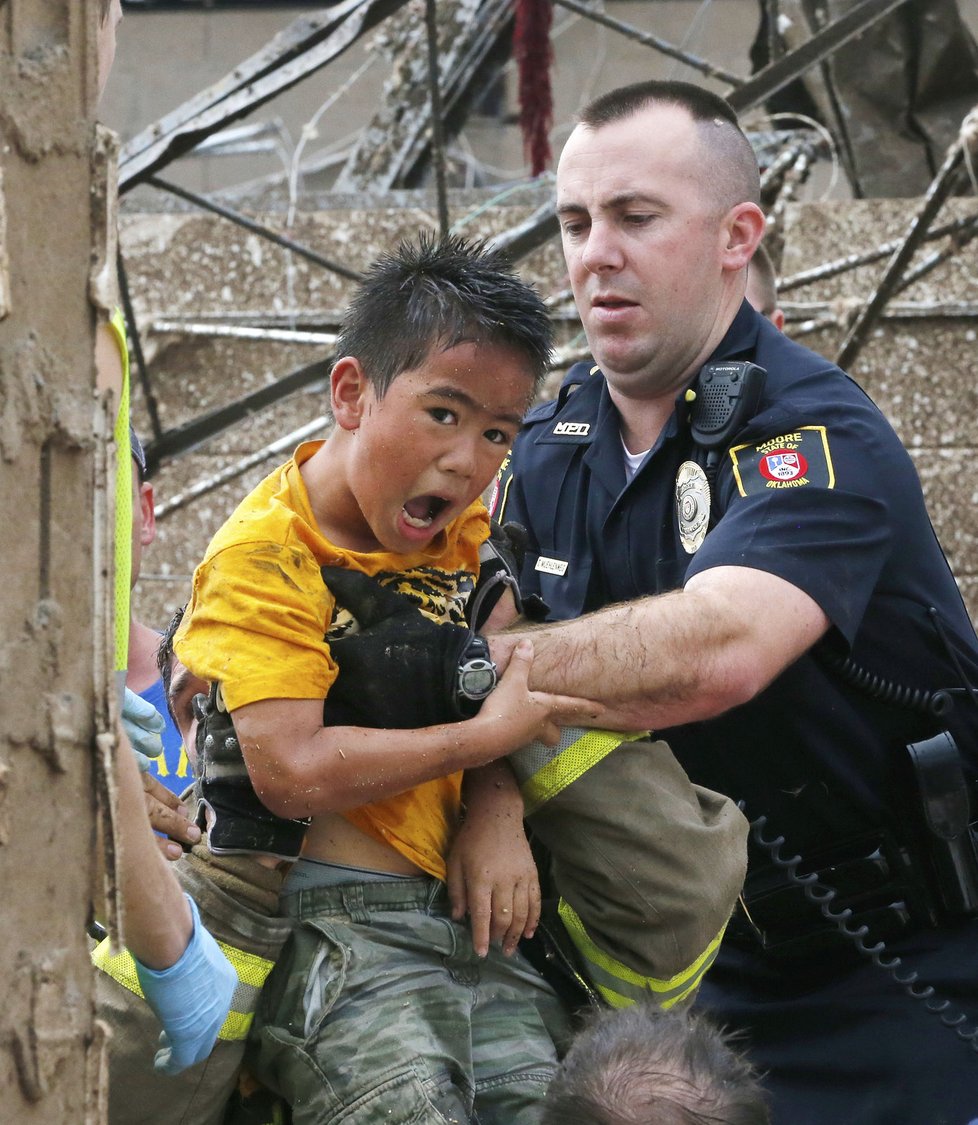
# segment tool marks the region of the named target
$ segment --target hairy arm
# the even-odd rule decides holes
[[[829,627],[828,617],[811,597],[778,576],[750,568],[724,566],[696,574],[682,590],[609,607],[570,622],[514,630],[491,638],[493,657],[503,667],[516,640],[532,636],[535,655],[529,681],[532,689],[572,693],[582,692],[606,706],[599,725],[613,729],[658,729],[710,718],[754,697],[821,637]]]
[[[344,810],[391,796],[430,780],[489,763],[537,737],[554,744],[559,736],[559,725],[583,721],[581,716],[595,717],[602,710],[587,700],[528,690],[527,677],[532,659],[532,645],[528,643],[514,650],[509,668],[476,717],[469,720],[409,730],[377,729],[354,726],[322,726],[323,700],[266,699],[237,708],[231,715],[255,792],[270,811],[284,817],[303,817]]]

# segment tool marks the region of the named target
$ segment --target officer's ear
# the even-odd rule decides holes
[[[766,224],[764,214],[756,204],[749,202],[743,202],[732,207],[725,216],[721,228],[721,259],[723,268],[734,272],[744,269],[748,264],[763,236]]]
[[[335,362],[330,375],[331,395],[331,409],[337,425],[344,430],[354,431],[359,428],[364,412],[366,395],[370,385],[360,361],[354,356],[345,356]]]

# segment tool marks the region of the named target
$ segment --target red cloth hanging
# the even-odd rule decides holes
[[[513,41],[513,54],[518,66],[520,119],[525,154],[531,166],[531,175],[538,176],[545,170],[551,158],[549,133],[553,118],[553,105],[551,83],[551,64],[553,56],[550,37],[553,15],[552,0],[515,0],[515,23]]]

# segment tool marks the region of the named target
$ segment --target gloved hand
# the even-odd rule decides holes
[[[161,1048],[155,1055],[154,1067],[158,1071],[173,1075],[205,1059],[211,1051],[228,1013],[237,982],[237,973],[212,936],[201,923],[197,906],[188,894],[194,927],[190,942],[178,961],[168,969],[158,971],[147,968],[134,958],[137,976],[147,1002],[163,1025],[160,1041]]]
[[[274,814],[263,805],[255,791],[243,757],[230,714],[226,710],[217,685],[212,685],[209,695],[194,696],[193,705],[198,721],[196,744],[198,774],[194,789],[198,797],[198,826],[208,832],[208,846],[214,854],[233,853],[262,853],[293,861],[298,858],[310,818],[287,819]]]
[[[163,751],[162,734],[165,728],[165,721],[154,706],[127,687],[125,691],[121,720],[141,772],[146,772],[150,769],[151,759],[159,758]]]
[[[324,725],[356,725],[376,728],[411,729],[458,721],[471,715],[471,708],[461,709],[455,690],[460,658],[470,638],[470,630],[447,623],[438,624],[424,615],[412,599],[356,570],[334,567],[322,567],[323,580],[339,604],[356,618],[360,631],[330,642],[330,651],[341,672],[328,694],[324,710]]]

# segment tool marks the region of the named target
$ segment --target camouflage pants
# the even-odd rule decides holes
[[[567,1036],[566,1018],[554,992],[518,953],[509,959],[493,948],[484,960],[475,955],[467,926],[451,920],[445,887],[436,880],[420,878],[389,883],[356,883],[305,890],[286,896],[282,904],[297,920],[294,939],[267,982],[256,1018],[255,1056],[250,1060],[257,1076],[291,1102],[295,1125],[343,1123],[397,1125],[478,1122],[482,1125],[535,1125],[558,1057],[553,1041]]]

